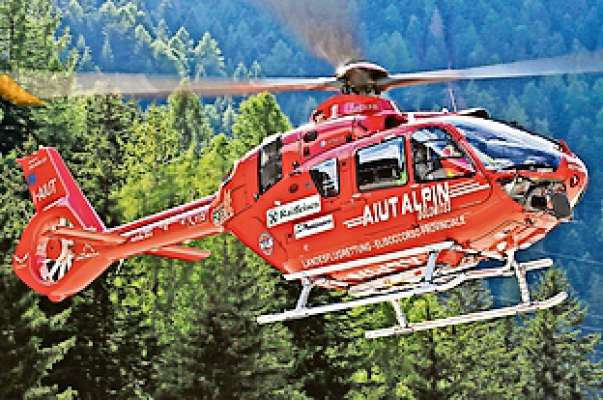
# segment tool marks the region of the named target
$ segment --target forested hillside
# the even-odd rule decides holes
[[[442,85],[392,92],[401,109],[451,108],[449,89],[453,90],[459,107],[486,107],[495,117],[517,121],[532,129],[564,139],[587,162],[592,182],[572,224],[563,225],[523,256],[530,259],[549,254],[556,259],[557,268],[532,280],[539,299],[570,289],[570,299],[557,308],[520,319],[513,318],[372,341],[363,338],[362,330],[386,326],[396,319],[388,309],[376,307],[262,327],[254,321],[259,314],[291,307],[298,291],[230,236],[203,241],[213,257],[194,265],[144,256],[116,265],[81,294],[58,305],[32,294],[13,274],[10,266],[14,246],[33,209],[16,158],[42,145],[56,146],[108,227],[212,193],[235,160],[266,137],[304,121],[323,95],[311,94],[204,99],[182,92],[150,105],[114,96],[58,99],[36,108],[18,107],[0,100],[0,353],[0,398],[283,399],[565,399],[596,398],[603,388],[598,332],[603,331],[603,304],[599,298],[603,283],[603,170],[598,166],[603,142],[603,75],[591,75]],[[331,75],[331,66],[311,54],[259,0],[115,0],[0,0],[0,71],[27,68],[69,71],[110,71],[233,77]],[[345,22],[356,31],[360,54],[396,72],[480,65],[603,48],[603,5],[600,0],[481,0],[417,1],[354,0],[340,12],[355,17]],[[491,287],[469,284],[446,296],[407,300],[403,305],[412,320],[449,316],[518,300],[517,287],[499,282]],[[327,7],[332,1],[310,1],[315,8]],[[316,301],[339,296],[321,292]]]

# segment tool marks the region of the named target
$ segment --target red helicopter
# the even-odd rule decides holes
[[[264,91],[319,90],[339,91],[313,111],[309,123],[289,132],[273,134],[239,160],[215,194],[117,227],[107,228],[84,196],[56,150],[47,146],[19,160],[36,210],[14,253],[13,270],[29,287],[56,302],[80,292],[112,264],[133,256],[144,254],[196,262],[211,256],[208,251],[184,246],[189,241],[229,232],[283,274],[285,279],[301,281],[301,292],[295,309],[258,317],[258,323],[282,321],[388,301],[395,310],[398,325],[367,333],[367,337],[379,337],[519,314],[556,306],[568,296],[564,292],[543,301],[531,300],[525,272],[552,266],[551,258],[522,263],[515,261],[515,253],[543,239],[554,227],[572,218],[572,212],[586,189],[589,175],[583,162],[560,140],[551,139],[509,123],[493,120],[484,109],[434,112],[403,112],[381,94],[392,88],[455,81],[603,71],[603,53],[597,52],[494,66],[404,74],[389,74],[384,68],[369,62],[351,62],[339,68],[333,78],[271,79],[248,81],[206,80],[188,82],[188,90],[205,95],[237,95]],[[516,277],[521,293],[521,304],[437,320],[409,324],[400,306],[399,299],[447,291],[467,281],[494,277]],[[94,93],[117,90],[131,96],[168,94],[178,86],[179,80],[138,75],[80,74],[78,93],[86,93],[97,80],[112,83],[104,89],[95,86]],[[348,292],[350,301],[316,306],[307,305],[310,292],[315,286]],[[0,96],[22,104],[37,104],[38,98],[28,94],[6,76]],[[482,260],[501,260],[500,267],[478,268]]]

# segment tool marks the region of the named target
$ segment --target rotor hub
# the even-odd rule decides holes
[[[389,76],[388,72],[385,68],[373,63],[362,61],[357,62],[350,62],[338,68],[335,75],[338,81],[342,84],[341,88],[342,94],[376,95],[380,94],[383,89],[380,82]]]

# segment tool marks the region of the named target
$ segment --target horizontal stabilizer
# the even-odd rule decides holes
[[[198,262],[210,257],[211,253],[210,251],[195,248],[173,245],[169,246],[165,246],[159,249],[147,252],[147,254],[181,260],[191,262]]]
[[[128,238],[115,233],[107,232],[98,232],[81,230],[68,227],[55,228],[52,232],[52,236],[63,239],[72,240],[83,240],[102,243],[108,245],[119,245],[128,241]],[[207,258],[212,254],[208,251],[195,248],[173,245],[162,247],[158,249],[150,250],[146,252],[147,254],[191,262],[197,262]]]

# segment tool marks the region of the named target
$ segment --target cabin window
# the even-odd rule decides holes
[[[310,172],[311,177],[320,195],[324,197],[331,197],[339,195],[339,175],[337,159],[336,158],[332,158],[318,164],[311,169]]]
[[[411,145],[414,163],[414,174],[416,182],[423,182],[456,178],[474,175],[475,169],[469,157],[463,152],[459,146],[449,134],[440,128],[434,127],[417,130],[413,133],[411,139]]]
[[[279,136],[273,140],[268,142],[260,148],[259,168],[260,194],[264,193],[282,179],[282,167],[281,154],[282,144],[281,137]]]
[[[405,165],[404,148],[404,138],[398,138],[359,150],[356,157],[357,173],[357,183],[360,191],[365,191],[403,185],[407,183],[407,174]]]

